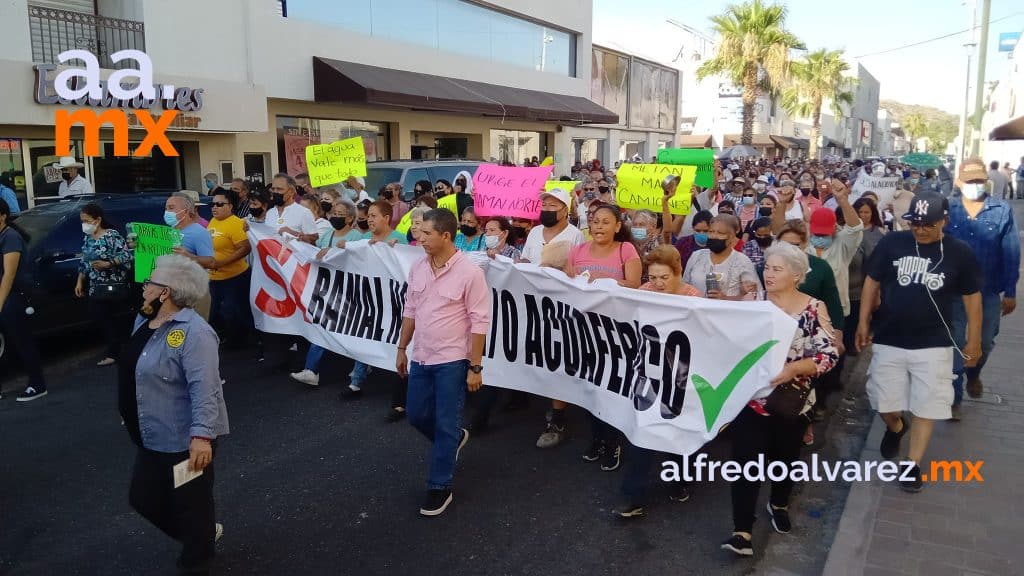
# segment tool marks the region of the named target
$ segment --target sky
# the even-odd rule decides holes
[[[959,115],[963,110],[967,59],[964,44],[971,36],[965,33],[884,54],[874,53],[965,30],[971,26],[971,4],[962,0],[861,0],[845,3],[816,0],[781,0],[788,10],[787,28],[804,41],[808,49],[843,49],[879,81],[881,98],[896,100],[902,103],[928,105]],[[594,42],[669,64],[679,51],[686,34],[665,21],[671,18],[711,35],[710,16],[722,13],[731,2],[723,0],[593,0]],[[1019,32],[1024,30],[1024,4],[1018,0],[991,0],[990,21],[1001,19],[989,26],[986,82],[996,81],[1004,77],[1008,66],[1008,53],[997,53],[999,32]],[[972,108],[975,82],[971,80],[971,104]],[[981,0],[978,0],[978,21],[981,22]],[[972,78],[977,76],[972,63]]]

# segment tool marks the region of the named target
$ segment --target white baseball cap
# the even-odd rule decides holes
[[[556,187],[541,193],[539,198],[542,200],[546,197],[551,197],[563,203],[567,208],[571,203],[571,197],[569,191],[563,188]]]

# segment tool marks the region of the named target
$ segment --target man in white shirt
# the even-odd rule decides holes
[[[1011,199],[1010,194],[1009,181],[1006,175],[999,170],[999,161],[991,161],[988,173],[988,177],[992,187],[989,193],[990,196],[997,199]]]
[[[59,162],[54,164],[54,167],[61,170],[63,180],[60,184],[58,193],[60,197],[64,197],[74,195],[88,195],[94,193],[92,186],[87,179],[80,175],[80,170],[84,168],[84,164],[76,161],[74,157],[61,157]]]
[[[271,189],[273,207],[267,211],[265,223],[277,228],[280,235],[289,234],[314,245],[319,236],[312,212],[294,200],[297,196],[296,181],[290,176],[280,172],[273,178]]]
[[[582,232],[568,222],[569,208],[571,203],[569,191],[563,188],[554,188],[540,194],[541,204],[540,222],[542,226],[533,227],[522,249],[522,259],[535,264],[540,264],[542,249],[547,244],[555,242],[565,241],[574,246],[585,242]]]

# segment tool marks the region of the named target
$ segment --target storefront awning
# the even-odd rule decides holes
[[[679,146],[682,148],[707,148],[711,147],[712,141],[712,135],[707,134],[705,135],[681,135],[679,138]]]
[[[313,57],[315,101],[329,103],[349,103],[454,113],[473,114],[575,125],[586,124],[616,124],[620,121],[616,114],[585,98],[549,93],[413,72],[390,69],[317,57]]]
[[[823,136],[823,148],[832,148],[841,149],[843,148],[843,144],[826,136]]]
[[[1024,139],[1024,116],[1020,116],[993,129],[989,136],[989,140],[1019,140]]]
[[[795,138],[783,136],[773,136],[775,135],[769,137],[781,148],[786,149],[800,149],[801,147],[799,140]]]
[[[772,137],[766,134],[752,134],[751,146],[775,146],[775,142],[773,142]],[[730,147],[741,143],[742,134],[726,134],[724,137],[724,147]]]

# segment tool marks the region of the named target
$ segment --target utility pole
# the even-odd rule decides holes
[[[985,70],[986,66],[987,46],[991,0],[983,0],[980,41],[977,48],[978,52],[978,65],[975,97],[974,128],[971,143],[971,157],[977,157],[979,153],[984,102]]]
[[[967,121],[969,113],[970,95],[971,61],[973,48],[977,46],[977,6],[975,0],[966,0],[965,4],[969,4],[971,13],[970,26],[970,37],[964,44],[966,55],[966,73],[965,77],[963,110],[959,125],[959,132],[960,140],[958,149],[957,166],[967,157],[969,146],[969,125]]]

